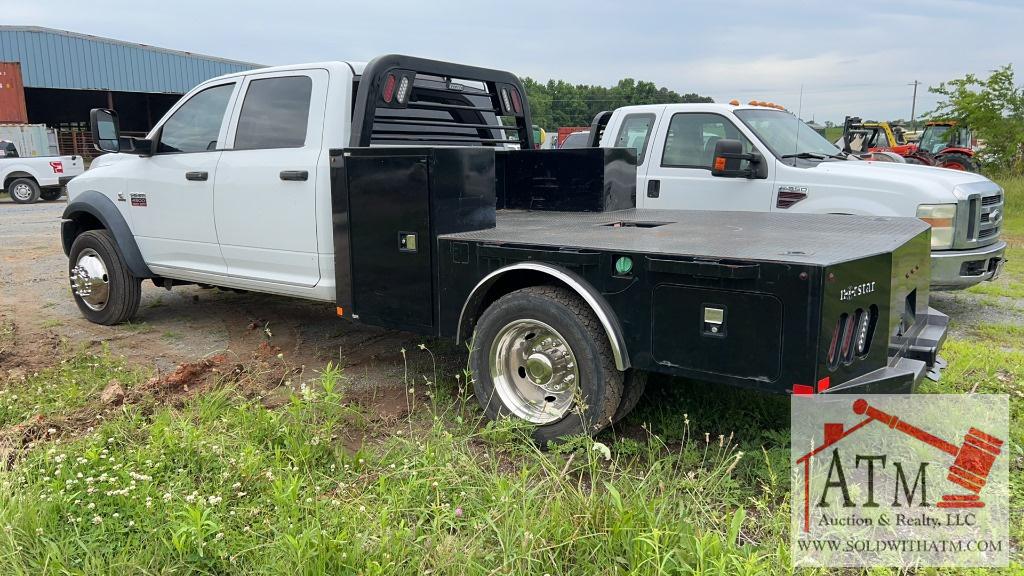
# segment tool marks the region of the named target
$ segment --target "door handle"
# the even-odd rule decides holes
[[[647,197],[652,198],[659,198],[660,194],[660,180],[652,179],[648,180],[647,193]]]
[[[208,172],[204,171],[190,171],[185,174],[186,180],[193,181],[204,181],[208,180]]]
[[[279,176],[281,180],[288,181],[308,181],[308,171],[304,170],[286,170],[280,172]]]

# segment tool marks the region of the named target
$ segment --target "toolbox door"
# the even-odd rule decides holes
[[[424,155],[396,155],[353,156],[345,157],[348,180],[351,230],[353,312],[361,321],[385,327],[427,332],[433,327],[433,303],[428,162]]]
[[[655,288],[652,315],[654,319],[652,328],[653,354],[656,362],[673,366],[689,371],[770,382],[778,380],[781,371],[783,309],[781,301],[772,294],[715,289],[673,284],[662,284]]]

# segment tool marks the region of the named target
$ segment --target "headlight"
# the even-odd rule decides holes
[[[925,204],[918,207],[917,217],[932,226],[931,245],[932,249],[947,249],[952,247],[954,236],[954,228],[957,204],[939,204],[929,205]]]

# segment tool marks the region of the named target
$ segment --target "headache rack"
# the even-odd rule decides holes
[[[518,78],[508,72],[399,55],[386,55],[374,59],[367,64],[358,82],[353,114],[351,147],[390,146],[482,146],[527,149],[533,149],[531,118],[524,88]]]

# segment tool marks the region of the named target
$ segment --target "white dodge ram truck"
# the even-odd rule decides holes
[[[1001,187],[981,175],[968,172],[906,164],[864,161],[846,155],[791,113],[772,107],[710,103],[630,106],[599,114],[590,132],[602,147],[630,147],[638,150],[637,208],[794,212],[918,217],[932,225],[932,289],[963,289],[998,276],[1006,245],[999,237],[1005,199]]]
[[[83,158],[79,156],[63,156],[19,157],[11,142],[0,143],[0,183],[15,203],[33,203],[39,200],[52,201],[60,197],[66,184],[74,177],[83,173]]]

